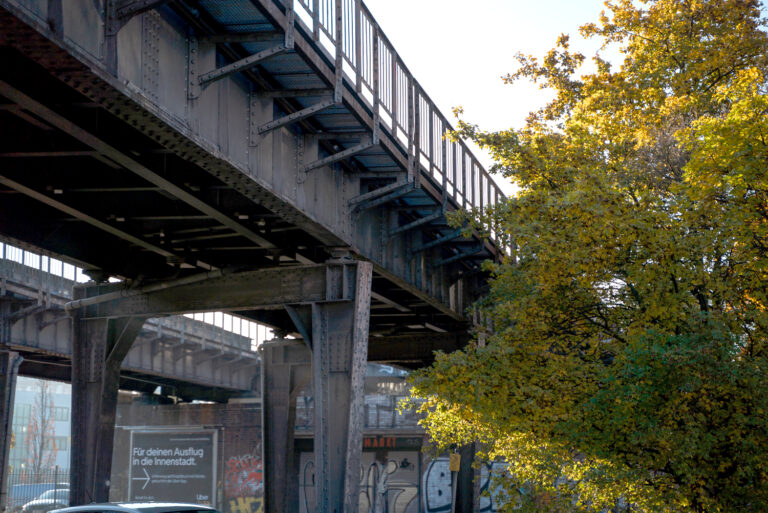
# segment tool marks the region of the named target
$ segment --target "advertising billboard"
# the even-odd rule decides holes
[[[190,502],[215,506],[216,458],[216,432],[208,430],[191,431],[187,430],[132,430],[131,435],[129,490],[130,501],[149,501]]]

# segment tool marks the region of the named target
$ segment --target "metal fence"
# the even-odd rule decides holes
[[[398,404],[408,396],[366,394],[364,399],[363,428],[367,430],[420,430],[418,423],[424,416],[411,410],[399,411]],[[295,428],[297,432],[309,432],[313,430],[314,402],[311,396],[303,395],[297,399]]]
[[[30,513],[40,513],[67,506],[69,502],[69,469],[64,469],[57,467],[51,467],[36,472],[26,468],[14,469],[8,474],[8,497],[7,512],[12,513],[19,512],[23,509]],[[33,506],[31,505],[24,509],[24,506],[44,494],[43,501]]]
[[[372,108],[376,122],[407,150],[415,181],[426,175],[440,184],[448,197],[460,208],[474,208],[482,210],[504,200],[505,195],[462,140],[453,140],[445,136],[454,129],[412,75],[362,0],[274,0],[278,4],[287,5],[296,11],[295,23],[311,36],[318,48],[343,71],[342,75],[354,88],[361,99]],[[490,229],[490,239],[500,245],[498,226]]]

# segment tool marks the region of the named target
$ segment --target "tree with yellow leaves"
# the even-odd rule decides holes
[[[481,305],[495,328],[483,341],[457,353],[439,355],[433,366],[414,375],[414,393],[427,413],[424,424],[437,444],[477,442],[485,459],[504,459],[510,471],[504,479],[508,508],[542,511],[598,511],[623,501],[645,512],[768,512],[768,95],[768,39],[758,0],[617,0],[608,2],[599,22],[582,26],[582,33],[620,51],[623,62],[609,63],[595,56],[594,73],[578,74],[585,57],[570,50],[567,35],[542,59],[519,55],[520,69],[504,80],[531,79],[555,92],[554,100],[530,116],[524,129],[490,133],[460,121],[458,132],[492,151],[496,171],[518,183],[519,194],[493,209],[466,214],[477,228],[500,226],[516,249],[500,264],[487,264],[492,276],[490,295]]]

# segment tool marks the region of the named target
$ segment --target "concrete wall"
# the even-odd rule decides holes
[[[129,403],[119,404],[110,500],[123,500],[127,498],[130,439],[130,430],[147,428],[212,429],[218,433],[217,484],[216,507],[224,513],[262,513],[264,484],[262,470],[261,415],[259,404],[201,404],[155,405]],[[360,513],[370,513],[383,488],[387,490],[388,513],[448,513],[451,508],[451,481],[447,457],[432,459],[421,451],[426,436],[417,430],[402,427],[398,429],[369,429],[365,431],[361,471]],[[312,440],[299,428],[296,443],[298,456],[295,470],[299,475],[299,513],[310,513],[314,498]],[[497,509],[490,499],[478,499],[474,510],[489,513]],[[476,491],[487,485],[487,472],[478,474]]]

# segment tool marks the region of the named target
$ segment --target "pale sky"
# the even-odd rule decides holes
[[[604,7],[601,0],[364,0],[374,17],[414,76],[443,113],[452,120],[451,108],[463,106],[465,119],[487,130],[497,130],[522,126],[528,113],[544,104],[548,96],[536,86],[526,84],[504,85],[499,77],[516,69],[515,53],[519,52],[541,56],[553,47],[558,36],[563,32],[571,35],[571,48],[580,50],[589,58],[598,48],[593,41],[584,42],[578,34],[578,27],[585,22],[597,21]],[[486,167],[490,167],[490,156],[477,152],[477,156]],[[496,180],[507,193],[513,189],[497,175]]]

